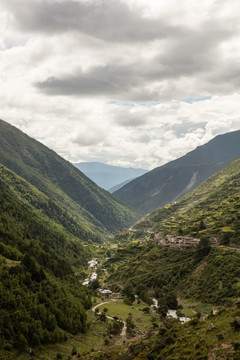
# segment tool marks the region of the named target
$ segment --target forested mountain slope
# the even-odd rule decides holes
[[[145,214],[155,209],[177,200],[196,187],[203,181],[214,173],[223,168],[229,163],[240,156],[240,130],[226,134],[217,136],[206,144],[197,148],[180,158],[170,162],[147,173],[130,182],[115,192],[113,194],[124,200],[144,215]]]
[[[33,185],[55,202],[55,204],[71,215],[76,223],[92,235],[93,232],[112,232],[118,229],[134,222],[136,216],[134,210],[130,209],[124,204],[114,198],[107,192],[100,188],[71,164],[37,141],[31,138],[16,128],[5,122],[0,119],[0,162]],[[78,236],[82,236],[81,232]]]
[[[234,244],[240,244],[240,159],[237,159],[225,168],[210,177],[190,193],[177,202],[156,210],[148,215],[135,226],[139,229],[149,229],[154,231],[158,231],[170,233],[178,233],[188,235],[203,235],[214,236],[218,238],[220,242]]]
[[[77,233],[77,224],[71,224],[71,218],[53,203],[41,192],[1,164],[0,169],[0,202],[1,206],[0,219],[0,294],[1,298],[0,307],[0,348],[8,351],[14,348],[25,351],[28,347],[50,343],[61,342],[66,339],[66,332],[75,333],[86,330],[86,318],[85,309],[90,307],[91,301],[88,289],[80,285],[79,281],[82,277],[81,273],[84,269],[91,255],[91,247],[86,248],[81,240],[73,236],[67,229],[69,224],[71,229],[75,228]],[[66,222],[66,228],[54,219],[62,216],[62,222]]]

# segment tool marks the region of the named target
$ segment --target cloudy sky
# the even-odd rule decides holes
[[[99,161],[116,165],[139,167],[150,169],[176,158],[205,143],[218,134],[240,129],[240,0],[54,0],[0,0],[0,117],[56,151],[69,161]]]

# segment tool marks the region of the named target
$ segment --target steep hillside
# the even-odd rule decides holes
[[[230,162],[236,159],[240,156],[240,130],[222,135],[216,137],[206,144],[197,148],[179,159],[172,161],[162,166],[157,168],[130,182],[114,193],[118,197],[124,200],[144,215],[145,214],[157,208],[165,205],[171,202],[176,201],[195,188],[203,181],[217,171],[222,169]]]
[[[78,266],[82,264],[86,265],[86,259],[87,250],[83,245],[87,235],[82,227],[74,221],[70,214],[64,211],[45,195],[32,185],[7,168],[0,164],[0,179],[1,201],[1,226],[7,234],[7,228],[10,233],[28,239],[30,235],[37,241],[41,241],[41,245],[48,246],[50,251],[55,254],[60,256],[65,261],[69,264]],[[93,237],[88,240],[96,240],[96,235],[92,234]],[[75,237],[72,233],[81,234],[82,236]],[[13,244],[13,246],[21,245],[19,241]]]
[[[239,333],[239,327],[240,323],[239,314],[239,303],[236,305],[230,305],[228,308],[220,310],[216,315],[210,315],[204,319],[200,319],[196,316],[190,321],[185,324],[181,324],[178,320],[170,319],[163,319],[160,324],[155,322],[146,336],[138,336],[136,340],[133,339],[121,352],[118,345],[111,349],[107,349],[102,353],[90,358],[94,360],[101,360],[102,358],[110,360],[191,360],[223,360],[227,359],[235,360],[239,360],[240,356]]]
[[[156,210],[147,216],[135,226],[139,229],[150,229],[154,231],[159,231],[169,233],[179,233],[187,235],[201,235],[216,236],[223,244],[240,244],[240,159],[237,159],[225,168],[213,175],[208,179],[204,181],[201,185],[177,202]]]
[[[73,164],[80,170],[88,177],[101,187],[107,190],[111,189],[112,187],[117,186],[122,183],[128,181],[144,174],[148,171],[143,169],[130,168],[126,168],[118,166],[114,166],[97,162],[82,162]]]
[[[211,248],[209,239],[215,238],[222,244],[234,247],[240,245],[240,158],[233,162],[224,169],[213,175],[197,188],[180,200],[155,211],[150,214],[128,231],[124,230],[114,237],[119,247],[105,265],[109,268],[109,283],[125,284],[130,283],[133,288],[137,289],[141,284],[148,289],[165,298],[170,291],[175,291],[182,297],[192,298],[209,303],[219,304],[224,303],[226,299],[239,296],[240,260],[240,251],[235,252],[231,247]],[[167,235],[174,235],[199,237],[200,241],[197,247],[189,245],[189,248],[181,249],[164,246]]]
[[[0,162],[35,186],[52,200],[64,211],[70,213],[76,223],[87,231],[90,231],[90,236],[95,232],[112,232],[131,223],[135,220],[135,213],[124,204],[114,198],[107,192],[101,189],[71,164],[63,159],[54,152],[9,124],[0,119],[0,151],[1,155]]]
[[[130,179],[128,180],[127,180],[121,183],[116,185],[109,189],[107,190],[112,194],[116,191],[122,187],[126,184],[135,179]]]
[[[14,348],[22,351],[37,345],[66,341],[66,331],[73,334],[86,331],[86,315],[85,310],[91,306],[90,291],[79,284],[79,279],[84,278],[82,274],[91,255],[91,247],[86,248],[81,240],[73,236],[67,229],[72,219],[60,209],[42,193],[33,186],[12,172],[1,165],[0,170],[0,202],[1,206],[0,221],[0,291],[1,295],[0,316],[1,339],[0,348],[9,351]],[[59,216],[63,218],[58,223],[53,220]],[[73,222],[73,228],[77,229],[78,225]],[[66,228],[59,223],[66,222]]]

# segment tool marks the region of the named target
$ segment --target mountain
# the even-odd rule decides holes
[[[0,133],[1,141],[0,143],[1,163],[36,187],[52,201],[54,206],[59,207],[70,218],[72,223],[69,223],[69,230],[76,236],[87,239],[94,239],[102,233],[110,233],[135,221],[136,215],[134,211],[126,206],[123,202],[116,199],[107,192],[100,188],[83,174],[78,169],[42,144],[28,136],[16,128],[5,122],[0,119]]]
[[[129,359],[223,359],[227,358],[240,359],[239,333],[240,329],[239,307],[240,285],[239,281],[240,245],[240,157],[223,169],[207,179],[195,189],[178,201],[153,211],[131,229],[120,232],[114,237],[118,246],[103,266],[108,270],[109,277],[104,283],[113,288],[117,285],[122,289],[127,301],[134,300],[136,295],[142,301],[150,306],[152,297],[158,300],[155,316],[149,307],[149,313],[155,317],[155,324],[147,334],[139,339],[139,332],[135,331],[136,339],[132,341],[125,351],[130,354]],[[182,248],[176,246],[164,246],[164,240],[175,233],[179,238],[192,236],[200,239],[199,245]],[[191,318],[184,325],[167,314],[168,309],[176,309],[176,313],[180,317],[184,315]],[[111,359],[124,359],[124,353],[120,358],[116,348],[112,350]],[[215,238],[220,242],[220,246],[211,246],[209,240]],[[133,301],[132,309],[136,306]]]
[[[130,282],[133,287],[137,287],[141,283],[149,288],[162,288],[167,287],[172,291],[177,291],[180,296],[199,300],[209,303],[220,303],[229,297],[239,297],[238,278],[240,274],[238,265],[240,258],[240,246],[240,157],[220,171],[216,173],[207,179],[195,189],[179,200],[154,211],[146,216],[131,229],[122,231],[115,235],[115,240],[119,244],[118,251],[110,258],[105,266],[110,268],[114,266],[115,270],[109,277],[109,282],[126,284]],[[167,239],[175,235],[180,238],[187,237],[198,238],[203,245],[195,247],[190,245],[183,250],[166,244]],[[208,240],[215,240],[215,244],[221,244],[220,247],[211,248]],[[205,254],[201,249],[207,249]],[[228,246],[225,249],[222,245]]]
[[[73,334],[86,331],[87,325],[86,311],[91,305],[91,300],[89,290],[80,284],[81,274],[85,269],[92,252],[91,245],[84,247],[84,242],[70,233],[67,228],[71,228],[71,217],[55,204],[44,194],[35,187],[2,165],[0,165],[0,202],[1,206],[0,223],[0,280],[1,300],[0,317],[1,337],[0,348],[8,352],[14,349],[24,351],[38,345],[65,341],[67,337],[66,332]],[[60,224],[66,222],[66,227]],[[74,223],[76,230],[78,225]]]
[[[98,162],[81,162],[72,164],[80,170],[88,177],[98,185],[104,189],[109,191],[113,187],[122,183],[130,180],[142,175],[147,172],[147,170],[134,168],[127,168],[105,164]]]
[[[111,194],[113,193],[122,187],[126,184],[135,179],[130,178],[132,179],[129,179],[121,183],[116,185],[109,189],[108,190]]]
[[[178,233],[184,235],[216,237],[222,244],[240,245],[240,219],[239,215],[240,203],[240,158],[239,158],[220,171],[211,176],[195,189],[180,200],[174,203],[165,206],[152,212],[139,222],[135,227],[137,230],[150,230],[156,232],[160,231],[164,233]]]
[[[223,169],[226,165],[240,156],[240,130],[222,135],[217,136],[206,144],[198,147],[184,156],[180,158],[170,162],[147,173],[130,182],[118,190],[114,192],[114,195],[120,198],[136,209],[143,215],[157,208],[179,199],[199,185],[203,181],[217,171]]]

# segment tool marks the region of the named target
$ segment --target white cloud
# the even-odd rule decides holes
[[[200,2],[195,0],[169,1],[138,0],[138,7],[135,0],[82,1],[3,0],[0,6],[0,100],[1,118],[10,122],[55,150],[70,161],[96,160],[118,165],[153,168],[184,154],[209,140],[216,135],[240,128],[239,106],[240,64],[239,38],[240,32],[238,16],[240,9],[239,1],[204,0]]]

